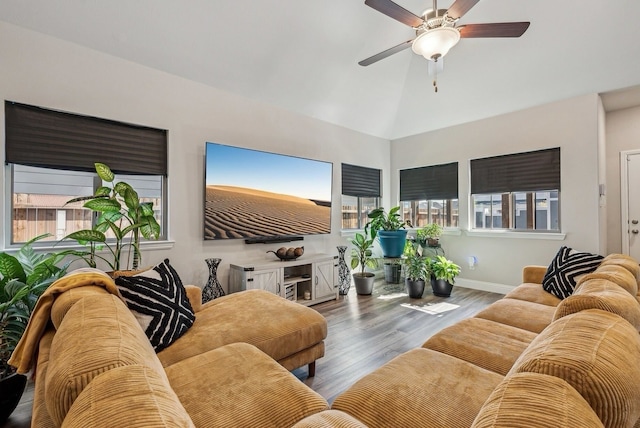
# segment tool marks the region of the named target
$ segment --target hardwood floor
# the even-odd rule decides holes
[[[381,366],[396,356],[417,347],[438,331],[462,319],[471,317],[488,305],[503,297],[503,295],[458,287],[454,287],[451,297],[447,298],[436,297],[431,293],[430,286],[425,292],[422,299],[410,299],[401,288],[401,284],[389,284],[377,279],[372,296],[358,296],[352,286],[347,296],[342,296],[337,300],[312,306],[326,317],[328,322],[325,356],[317,361],[315,378],[308,378],[306,368],[296,369],[294,374],[331,403],[333,399],[360,378]],[[456,309],[436,315],[400,306],[404,303],[419,305],[437,304],[443,302],[460,306]]]
[[[322,303],[311,307],[325,316],[328,322],[328,336],[325,342],[326,348],[324,357],[317,361],[315,377],[309,379],[306,366],[292,372],[302,381],[332,403],[333,399],[360,378],[381,366],[396,356],[409,350],[421,346],[424,341],[443,328],[472,315],[504,296],[502,295],[458,287],[454,287],[451,297],[443,298],[434,296],[428,287],[422,299],[410,299],[403,290],[402,284],[390,284],[377,279],[372,296],[358,296],[353,286],[347,296],[340,296],[338,300]],[[3,428],[29,428],[33,395],[33,386],[29,385],[20,404]],[[437,304],[443,302],[459,306],[455,309],[435,315],[401,306],[404,303],[419,305]]]

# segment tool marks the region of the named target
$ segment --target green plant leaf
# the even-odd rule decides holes
[[[101,180],[108,182],[112,182],[115,178],[115,176],[111,170],[108,166],[102,163],[95,163],[94,165],[97,173]]]
[[[153,210],[153,202],[142,202],[144,203],[140,203],[140,208],[143,216],[146,217],[154,217],[155,214]]]
[[[89,229],[73,232],[64,238],[72,239],[77,241],[96,242],[105,242],[106,240],[105,234],[97,230]]]
[[[125,194],[128,189],[132,189],[132,188],[128,183],[124,182],[117,182],[114,187],[115,192],[123,198],[125,197]]]
[[[4,284],[8,281],[12,279],[17,279],[23,282],[26,282],[26,274],[20,263],[17,258],[6,253],[0,253],[0,273],[2,277],[0,284]]]
[[[140,205],[139,196],[138,198],[138,193],[130,187],[124,191],[123,197],[126,205],[129,209],[129,210],[136,211]]]
[[[101,196],[99,197],[106,196],[110,196],[111,192],[111,188],[104,186],[100,186],[95,192],[94,196]]]
[[[157,239],[160,237],[161,229],[160,225],[157,223],[156,219],[152,216],[144,216],[142,220],[140,228],[140,233],[147,239]]]
[[[84,207],[88,208],[94,211],[103,212],[119,212],[122,208],[120,204],[117,200],[108,198],[98,198],[90,200],[84,204]]]

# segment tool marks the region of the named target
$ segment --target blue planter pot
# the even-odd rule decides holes
[[[386,231],[382,230],[378,231],[377,235],[382,251],[384,257],[399,257],[403,254],[406,241],[407,231],[403,229],[395,231]]]

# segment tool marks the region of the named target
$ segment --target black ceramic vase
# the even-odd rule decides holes
[[[202,291],[202,304],[206,303],[214,299],[226,295],[222,287],[217,278],[217,269],[222,259],[218,258],[210,258],[205,260],[209,268],[209,278],[207,283]]]

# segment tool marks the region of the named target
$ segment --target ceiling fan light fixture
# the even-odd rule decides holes
[[[436,61],[437,59],[445,56],[453,46],[457,44],[460,39],[460,32],[456,29],[452,27],[438,27],[426,31],[418,35],[414,40],[412,44],[412,49],[414,53],[424,56],[427,59]]]

